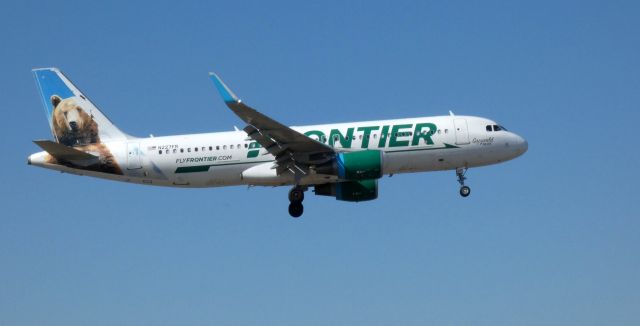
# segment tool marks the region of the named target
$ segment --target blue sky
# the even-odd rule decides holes
[[[636,325],[640,323],[640,236],[636,131],[640,101],[640,5],[634,1],[509,1],[323,2],[316,4],[292,2],[86,1],[4,1],[0,6],[0,59],[3,69],[0,87],[5,98],[0,228],[0,325],[303,325],[499,325]],[[118,183],[62,174],[25,165],[28,154],[39,150],[30,140],[51,137],[30,68],[59,66],[122,130],[138,136],[231,130],[243,123],[224,106],[206,74],[213,69],[248,103],[284,123],[295,125],[447,114],[447,110],[494,119],[529,140],[529,150],[522,158],[503,164],[468,171],[472,196],[461,199],[453,171],[403,175],[382,178],[379,200],[355,204],[308,195],[303,218],[295,220],[287,216],[287,188],[166,189]]]

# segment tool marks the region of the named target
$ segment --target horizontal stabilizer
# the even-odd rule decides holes
[[[99,157],[76,149],[71,147],[66,146],[59,143],[48,140],[34,140],[33,142],[44,150],[52,156],[59,160],[72,162],[81,165],[90,165],[96,162],[99,158]]]

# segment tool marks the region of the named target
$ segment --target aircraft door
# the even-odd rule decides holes
[[[460,118],[455,118],[454,121],[455,134],[456,142],[457,145],[469,144],[470,143],[469,138],[468,127],[466,119]]]
[[[127,168],[128,170],[139,169],[142,167],[141,164],[141,155],[139,145],[139,143],[127,143]]]

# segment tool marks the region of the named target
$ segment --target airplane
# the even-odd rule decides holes
[[[209,76],[228,108],[247,124],[242,130],[209,133],[139,138],[121,132],[58,68],[40,68],[33,71],[53,135],[53,140],[33,140],[43,151],[28,156],[27,164],[68,173],[139,184],[172,187],[215,187],[245,185],[252,186],[290,186],[288,214],[296,218],[302,215],[305,190],[313,188],[316,195],[333,197],[337,200],[352,202],[375,200],[378,196],[378,180],[384,175],[433,171],[454,170],[460,185],[459,194],[468,197],[472,189],[465,184],[467,169],[504,162],[522,155],[529,148],[526,140],[490,119],[472,116],[450,115],[289,127],[248,106],[213,72]]]

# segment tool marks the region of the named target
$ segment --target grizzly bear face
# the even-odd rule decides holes
[[[56,95],[51,96],[51,102],[53,106],[53,116],[52,118],[53,130],[59,142],[65,145],[69,146],[90,144],[99,142],[98,129],[98,125],[89,114],[87,114],[81,106],[77,105],[75,99],[72,97],[66,99],[62,99]]]

